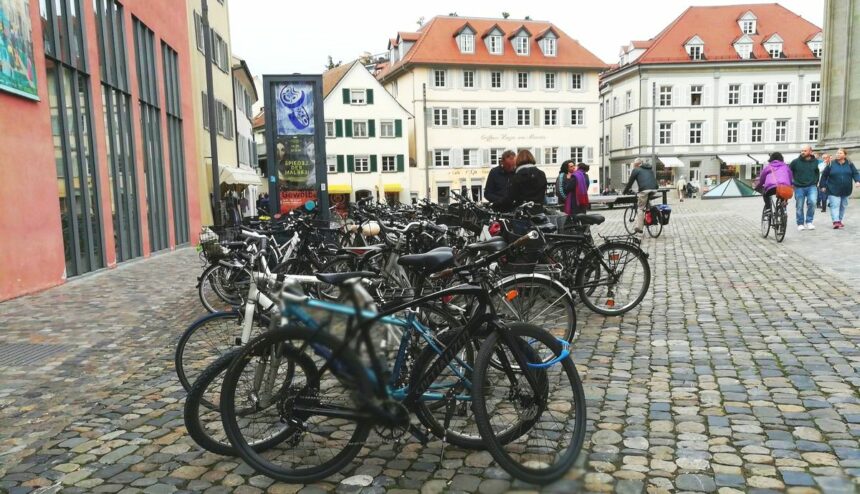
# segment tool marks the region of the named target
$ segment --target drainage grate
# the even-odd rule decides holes
[[[12,344],[0,344],[0,366],[14,366],[31,365],[36,364],[45,359],[61,352],[77,348],[73,345],[36,344],[14,343]]]

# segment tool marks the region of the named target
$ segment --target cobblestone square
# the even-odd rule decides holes
[[[641,306],[622,317],[606,318],[578,306],[579,326],[573,354],[587,389],[589,434],[576,467],[562,481],[542,489],[547,492],[721,492],[855,493],[860,489],[860,221],[852,222],[859,204],[850,204],[845,230],[831,230],[820,216],[818,230],[799,232],[791,227],[783,244],[759,236],[760,199],[675,202],[670,224],[659,239],[643,239],[653,270],[651,290]],[[488,493],[538,490],[533,486],[512,482],[486,452],[465,451],[440,443],[372,444],[343,474],[314,485],[285,485],[258,475],[240,461],[203,452],[186,435],[182,419],[184,393],[173,371],[173,346],[184,328],[203,312],[194,285],[202,267],[193,248],[186,248],[80,278],[57,288],[0,304],[0,493],[141,493],[202,492],[212,493],[423,492],[462,491]],[[616,233],[621,230],[621,211],[605,211],[608,221],[595,232]]]

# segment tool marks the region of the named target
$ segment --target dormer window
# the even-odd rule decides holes
[[[455,34],[459,48],[461,53],[466,54],[471,54],[475,53],[475,35],[476,31],[467,23]]]
[[[704,60],[704,43],[699,36],[694,36],[685,44],[685,48],[691,60]]]
[[[757,30],[757,18],[751,11],[747,11],[744,15],[739,18],[738,22],[742,33],[750,35],[756,34]]]
[[[751,38],[747,35],[744,35],[734,43],[734,47],[736,51],[741,59],[750,59],[752,56],[753,43]]]
[[[783,39],[777,34],[775,34],[768,39],[768,40],[764,42],[764,46],[770,57],[775,59],[779,58],[783,58]]]
[[[537,40],[544,56],[551,57],[555,57],[557,54],[557,46],[558,36],[554,29],[551,27],[546,29],[543,33],[538,35]]]
[[[497,25],[493,25],[491,28],[484,32],[482,36],[488,51],[491,55],[499,55],[503,54],[504,33]]]
[[[493,35],[488,38],[488,49],[490,54],[502,54],[503,50],[502,36],[497,35]]]
[[[518,36],[514,38],[514,45],[515,51],[517,55],[529,55],[529,41],[528,37],[524,36]]]
[[[807,45],[812,53],[817,58],[821,58],[823,54],[823,38],[822,33],[819,32],[807,41]]]

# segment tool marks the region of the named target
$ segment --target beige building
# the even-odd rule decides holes
[[[235,129],[232,63],[228,9],[230,0],[208,0],[208,18],[212,36],[212,60],[213,85],[216,102],[216,122],[218,162],[222,169],[226,167],[238,168],[237,148],[235,141]],[[198,194],[200,203],[201,219],[203,225],[212,225],[212,210],[210,200],[212,183],[210,135],[208,126],[209,112],[205,66],[204,46],[205,36],[202,23],[202,0],[187,0],[188,21],[191,44],[191,70],[192,92],[194,96],[194,121],[197,134],[195,138],[197,149],[199,172]]]

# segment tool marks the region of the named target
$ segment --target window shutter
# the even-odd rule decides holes
[[[347,88],[343,88],[342,91],[343,99],[343,103],[346,104],[350,104],[351,99],[350,98],[350,90]]]
[[[709,123],[707,120],[702,123],[702,144],[710,144],[712,141],[711,137],[709,133]]]
[[[541,164],[545,164],[544,161],[543,152],[543,148],[537,147],[536,147],[532,149],[533,154],[535,158],[535,163],[539,165]]]
[[[489,127],[491,123],[490,114],[490,108],[482,108],[477,111],[480,113],[480,126]]]
[[[787,127],[787,139],[786,137],[787,142],[802,142],[805,140],[802,138],[798,139],[798,137],[796,134],[796,124],[795,120],[789,120]]]
[[[691,106],[692,104],[692,86],[688,85],[687,88],[687,94],[685,103],[685,106]]]
[[[751,125],[749,121],[744,120],[740,122],[739,127],[739,136],[738,143],[746,143],[750,142]]]
[[[375,137],[375,120],[369,118],[368,123],[368,137]]]
[[[704,86],[703,89],[702,102],[704,106],[711,106],[712,104],[711,100],[712,94],[711,88],[708,86]]]
[[[536,127],[540,126],[543,122],[540,122],[541,114],[539,109],[533,109],[532,114],[533,112],[532,125],[532,126]]]
[[[558,150],[557,161],[558,159],[559,164],[567,159],[570,155],[570,149],[572,149],[568,146],[561,146]]]
[[[589,145],[586,149],[586,161],[589,163],[593,162],[593,147]]]
[[[560,118],[560,122],[562,126],[569,127],[572,125],[571,113],[572,109],[568,107],[564,107],[559,110],[561,113]]]
[[[505,127],[517,127],[517,108],[508,108],[505,112]]]
[[[776,103],[775,94],[776,83],[767,83],[765,86],[765,101],[764,99],[765,104],[772,104]]]
[[[347,119],[343,122],[345,122],[345,136],[348,137],[352,137],[353,135],[353,123],[351,119]]]
[[[581,76],[581,87],[583,91],[587,90],[588,88],[588,79],[587,75],[584,71]]]
[[[744,105],[748,105],[752,103],[751,92],[751,84],[741,84],[740,103]]]
[[[764,133],[765,131],[764,140],[766,142],[773,142],[775,139],[775,123],[771,120],[767,120],[765,123],[765,128]]]
[[[405,159],[404,155],[400,154],[396,156],[397,170],[399,172],[404,172],[405,168]]]
[[[402,137],[402,121],[401,119],[397,119],[394,123],[395,129],[395,137]]]
[[[450,111],[450,121],[451,127],[459,127],[460,123],[459,121],[460,109],[458,108],[451,108]]]
[[[338,173],[343,173],[344,171],[344,155],[337,155],[336,160],[336,169]]]
[[[491,166],[490,159],[490,150],[488,149],[483,149],[482,152],[482,165],[485,166]]]
[[[373,173],[377,172],[377,155],[371,155],[369,160],[370,162],[370,171]]]
[[[336,120],[335,121],[335,136],[338,137],[343,137],[343,120],[339,119],[338,119]]]
[[[582,112],[582,124],[584,127],[587,123],[587,107],[583,107]]]
[[[373,89],[367,89],[366,92],[366,103],[369,104],[373,104],[374,102],[374,93]]]
[[[788,103],[791,104],[799,103],[796,93],[797,93],[796,89],[797,85],[793,83],[789,83]]]
[[[352,173],[354,173],[354,155],[347,155],[347,172]]]
[[[682,92],[682,88],[678,85],[674,85],[672,91],[672,104],[669,106],[682,106],[681,98]]]
[[[804,102],[808,103],[812,102],[811,95],[812,97],[812,84],[813,83],[809,82],[805,85],[805,93]]]

